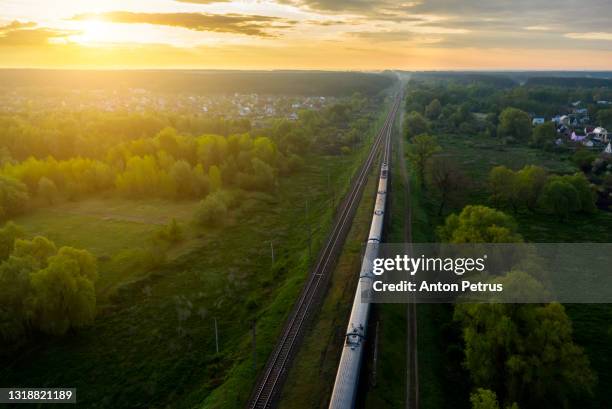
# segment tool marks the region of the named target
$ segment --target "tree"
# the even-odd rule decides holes
[[[503,110],[500,115],[498,129],[498,135],[502,137],[510,137],[516,140],[529,140],[532,132],[532,127],[530,118],[528,114],[522,110],[510,107]]]
[[[554,142],[557,137],[556,127],[552,121],[542,124],[538,125],[534,128],[532,138],[532,142],[535,146],[542,147],[552,146]]]
[[[219,192],[208,194],[205,199],[201,201],[196,211],[196,220],[200,225],[211,226],[222,224],[227,214],[227,206],[223,199],[223,197]]]
[[[426,119],[419,113],[414,110],[406,115],[404,122],[404,127],[407,137],[410,138],[429,132],[429,125]]]
[[[30,257],[35,261],[37,265],[42,267],[46,266],[47,259],[57,253],[57,249],[54,243],[45,237],[43,236],[36,236],[31,240],[19,239],[15,240],[15,244],[13,254],[16,257]]]
[[[492,391],[487,389],[479,388],[470,395],[470,400],[472,409],[499,409],[499,405],[496,394]]]
[[[450,243],[506,243],[523,242],[522,238],[516,231],[516,224],[511,217],[500,211],[485,206],[477,205],[469,205],[464,207],[460,214],[451,214],[446,219],[444,225],[440,226],[437,231],[439,236],[442,241]]]
[[[26,185],[23,183],[9,176],[0,175],[0,218],[6,218],[20,213],[25,207],[29,197]]]
[[[593,162],[597,159],[598,155],[594,152],[590,151],[586,149],[577,149],[573,155],[571,159],[574,164],[580,168],[583,172],[588,173],[591,171]]]
[[[0,262],[7,260],[12,253],[14,249],[15,244],[15,240],[23,237],[24,233],[22,229],[18,226],[12,222],[7,222],[0,230]]]
[[[589,360],[580,347],[573,343],[571,321],[565,312],[564,307],[557,303],[543,305],[533,304],[456,304],[454,318],[463,325],[463,337],[465,344],[465,364],[474,383],[479,386],[491,389],[506,403],[517,402],[526,407],[567,407],[570,399],[583,394],[591,394],[595,378],[589,367]]]
[[[96,313],[96,297],[93,282],[84,274],[77,260],[65,254],[60,254],[50,257],[47,267],[31,274],[32,294],[28,301],[33,312],[33,321],[37,327],[44,332],[56,335],[61,335],[65,333],[71,328],[78,328],[92,323]]]
[[[169,174],[173,180],[176,187],[176,196],[183,199],[195,197],[198,191],[197,181],[191,167],[187,161],[183,160],[179,160],[174,163],[171,168]]]
[[[516,189],[517,201],[525,206],[532,211],[535,209],[544,187],[548,179],[548,175],[545,169],[541,167],[533,165],[528,165],[516,173],[515,181],[517,185]]]
[[[609,109],[603,109],[598,111],[597,114],[597,120],[600,125],[608,129],[612,129],[612,108],[607,108]]]
[[[222,185],[221,171],[220,170],[217,166],[214,165],[209,168],[208,175],[210,190],[213,192],[217,191],[221,189]]]
[[[42,177],[38,183],[38,190],[37,192],[39,196],[45,200],[50,204],[53,204],[58,199],[59,193],[57,188],[54,182],[46,177]]]
[[[553,177],[545,186],[540,201],[540,205],[546,210],[558,216],[560,220],[564,220],[568,218],[569,214],[578,211],[581,205],[578,193],[571,183],[558,177]]]
[[[511,169],[504,166],[496,166],[489,172],[488,182],[491,193],[490,199],[494,206],[498,207],[503,206],[510,206],[516,213],[518,205],[517,187],[518,189],[517,176]]]
[[[427,106],[425,110],[425,115],[428,119],[433,120],[437,119],[440,115],[442,111],[442,107],[440,101],[436,98],[431,101]]]
[[[432,158],[427,169],[426,178],[428,185],[434,188],[439,197],[440,203],[438,209],[438,215],[442,215],[445,207],[447,203],[457,199],[460,193],[467,189],[468,180],[462,172],[458,165],[450,158],[445,156],[438,156]]]
[[[428,161],[433,155],[441,150],[441,148],[434,137],[429,135],[421,134],[413,138],[411,143],[408,146],[408,153],[409,159],[413,162],[422,185],[424,186],[425,180],[425,169]]]

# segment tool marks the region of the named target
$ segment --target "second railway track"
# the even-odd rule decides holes
[[[320,294],[323,288],[322,284],[328,277],[344,242],[357,208],[371,168],[377,156],[381,144],[385,144],[383,154],[386,158],[390,149],[390,135],[401,98],[396,97],[383,125],[377,134],[366,159],[353,179],[348,193],[340,205],[334,224],[326,242],[321,251],[313,268],[291,313],[285,323],[282,332],[274,349],[270,356],[262,373],[258,380],[247,405],[248,409],[263,409],[270,408],[278,394],[282,381],[282,376],[291,360],[297,341],[303,336],[303,325],[311,312],[315,300]]]

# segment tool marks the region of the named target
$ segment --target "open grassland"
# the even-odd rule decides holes
[[[575,173],[577,169],[566,155],[558,154],[518,145],[500,146],[498,140],[489,137],[451,136],[442,135],[437,138],[443,150],[441,154],[453,157],[465,173],[469,176],[471,184],[461,203],[456,205],[449,211],[458,211],[466,204],[489,204],[486,182],[489,171],[493,166],[504,165],[515,170],[530,164],[543,166],[555,173]],[[585,350],[589,357],[592,369],[597,373],[598,381],[593,399],[583,402],[583,408],[611,407],[612,403],[610,392],[612,381],[612,306],[608,304],[591,305],[583,304],[565,306],[573,322],[574,338]],[[612,242],[612,213],[599,210],[593,215],[586,214],[576,215],[562,223],[556,217],[545,214],[521,212],[514,214],[509,210],[505,210],[517,220],[519,231],[528,242]],[[425,336],[441,338],[452,316],[442,311],[434,312],[446,306],[431,306],[423,305],[419,311],[419,340],[419,356],[421,360],[430,358],[434,362],[451,362],[456,353],[448,350],[446,358],[437,356],[444,353],[444,350],[423,350],[427,347]],[[432,402],[428,404],[429,399],[443,394],[442,386],[434,390],[429,390],[432,383],[423,384],[428,370],[420,361],[421,379],[421,403],[423,408],[451,407]],[[424,209],[436,209],[438,203],[426,194],[422,197]],[[430,317],[429,323],[436,322],[436,315],[442,321],[431,329],[432,333],[427,335],[423,318]],[[431,211],[427,215],[431,226],[437,226],[444,220]],[[413,223],[417,230],[428,223],[415,219]],[[446,373],[458,371],[447,364]],[[444,369],[442,364],[438,363],[439,371]],[[439,348],[449,349],[445,346],[440,344]]]
[[[238,408],[244,405],[258,370],[262,367],[275,339],[308,271],[308,225],[312,231],[312,253],[316,254],[330,225],[336,204],[346,188],[347,182],[363,155],[360,151],[348,156],[308,157],[305,169],[281,181],[277,191],[271,194],[247,194],[238,209],[232,210],[224,226],[206,229],[190,226],[195,202],[149,202],[127,201],[111,198],[61,204],[51,209],[42,209],[16,220],[30,235],[44,234],[61,245],[66,244],[89,249],[99,258],[101,271],[98,292],[104,294],[100,301],[104,306],[92,327],[55,339],[39,339],[34,346],[14,357],[0,371],[0,383],[13,386],[69,386],[78,388],[78,403],[91,408],[130,408],[177,407]],[[167,261],[152,270],[137,274],[115,267],[110,259],[118,252],[142,248],[160,226],[175,217],[185,229],[186,240],[170,250]],[[257,330],[256,359],[253,363],[251,331],[253,321]],[[216,318],[219,331],[219,354],[215,350],[214,323]],[[270,242],[275,248],[275,263],[271,261]]]

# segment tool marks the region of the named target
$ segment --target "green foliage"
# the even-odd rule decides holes
[[[228,211],[227,205],[222,194],[220,192],[216,192],[209,195],[203,200],[200,203],[196,211],[196,222],[205,226],[214,226],[223,224]]]
[[[516,224],[511,217],[500,211],[479,205],[468,205],[463,209],[459,215],[455,214],[449,215],[446,219],[444,225],[440,226],[437,231],[438,235],[442,241],[450,243],[505,243],[522,242],[522,237],[516,231]]]
[[[592,165],[597,158],[598,157],[597,153],[590,151],[586,149],[578,149],[572,156],[572,162],[578,166],[583,172],[587,173],[591,171]]]
[[[37,195],[45,200],[50,204],[52,204],[56,202],[58,198],[59,194],[58,190],[54,182],[46,177],[41,177],[38,183]]]
[[[54,243],[42,236],[38,236],[31,240],[18,239],[19,230],[15,225],[7,224],[0,233],[5,248],[9,247],[9,242],[14,239],[14,250],[0,263],[0,335],[6,340],[14,340],[24,335],[31,329],[55,335],[62,335],[72,328],[78,328],[92,323],[96,313],[96,298],[94,284],[98,276],[96,259],[87,250],[80,250],[70,247],[62,247],[58,252]]]
[[[547,211],[556,215],[562,220],[567,219],[571,213],[580,212],[591,213],[595,211],[595,194],[590,184],[586,178],[581,172],[574,175],[556,176],[551,177],[544,187],[540,200],[540,206]]]
[[[595,377],[589,368],[589,361],[580,347],[573,343],[571,322],[562,305],[555,303],[543,305],[523,304],[458,304],[455,308],[455,319],[463,325],[463,337],[465,344],[465,364],[475,385],[496,391],[506,403],[516,402],[527,407],[566,407],[571,398],[590,393],[595,382]]]
[[[41,236],[35,236],[32,240],[16,239],[15,242],[13,254],[14,256],[23,258],[28,257],[32,258],[36,264],[41,267],[46,267],[47,259],[57,253],[57,249],[54,243],[45,237]]]
[[[24,233],[22,229],[18,226],[12,222],[7,222],[0,230],[0,262],[6,261],[12,252],[13,252],[15,244],[15,240],[24,237]]]
[[[77,260],[67,255],[59,253],[49,258],[47,267],[31,274],[32,293],[29,298],[29,302],[33,315],[33,322],[34,326],[44,332],[56,335],[64,334],[71,328],[78,328],[92,323],[96,313],[96,299],[93,281],[85,275]]]
[[[525,112],[519,109],[509,107],[511,108],[505,108],[501,113],[499,119],[499,123],[497,131],[498,136],[523,141],[527,140],[531,137],[532,129],[531,121],[529,115]]]
[[[551,147],[554,143],[558,135],[557,136],[556,128],[553,122],[549,121],[538,125],[534,128],[532,136],[532,142],[534,146],[541,147]]]
[[[404,122],[404,128],[407,135],[410,138],[416,137],[416,136],[427,133],[429,130],[429,125],[426,119],[418,112],[412,111],[406,115]]]
[[[435,120],[441,115],[442,111],[442,107],[440,102],[437,98],[435,99],[434,99],[429,103],[425,109],[425,115],[428,119],[433,120]]]
[[[427,186],[431,188],[437,196],[440,202],[438,209],[438,215],[441,216],[443,214],[445,207],[448,203],[456,202],[460,196],[469,186],[469,181],[457,164],[451,159],[445,156],[437,156],[432,158],[427,168],[426,176]]]
[[[434,137],[426,134],[419,134],[413,138],[408,146],[408,156],[416,168],[422,185],[425,183],[425,171],[428,161],[433,155],[441,150],[441,148]]]
[[[0,219],[4,219],[11,216],[18,214],[24,210],[29,197],[26,186],[18,180],[8,176],[0,175]]]
[[[163,227],[155,233],[155,238],[172,244],[180,242],[184,239],[184,234],[183,230],[174,217],[169,224]]]
[[[607,108],[609,109],[603,109],[598,111],[597,114],[597,120],[600,125],[608,129],[612,129],[612,108]]]
[[[499,409],[499,404],[495,392],[490,390],[481,388],[477,388],[475,392],[470,395],[471,409]]]
[[[517,175],[510,169],[504,166],[497,166],[492,168],[489,174],[488,183],[491,194],[491,201],[496,207],[503,206],[510,206],[516,211],[518,204],[517,196],[518,192],[518,186]]]
[[[492,168],[489,174],[489,188],[491,193],[490,200],[496,206],[509,206],[516,212],[521,208],[525,208],[531,211],[535,211],[539,208],[557,215],[562,219],[566,218],[572,213],[578,212],[591,213],[595,211],[596,195],[592,186],[582,173],[577,173],[573,175],[557,176],[558,175],[549,176],[544,168],[532,165],[528,165],[516,173],[504,166],[499,166]]]

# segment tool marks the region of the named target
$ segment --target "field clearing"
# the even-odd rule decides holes
[[[92,198],[76,202],[65,202],[51,207],[39,208],[26,215],[17,218],[13,221],[23,227],[28,235],[44,235],[60,246],[65,245],[86,248],[98,257],[109,257],[119,251],[143,245],[151,239],[151,234],[174,218],[181,223],[190,223],[198,201],[176,202],[156,199],[152,200],[132,200],[116,198]]]

